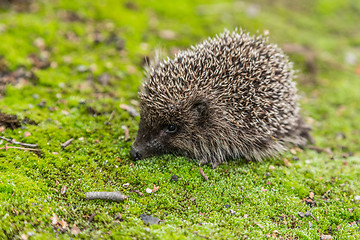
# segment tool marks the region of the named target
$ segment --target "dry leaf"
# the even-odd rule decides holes
[[[53,216],[50,218],[52,221],[53,222],[50,224],[54,225],[58,225],[56,224],[60,221],[59,220],[58,216],[54,213],[53,212]]]
[[[62,229],[66,229],[68,227],[68,223],[66,221],[62,220],[58,222],[60,225]]]
[[[284,158],[283,161],[284,161],[284,165],[287,167],[290,167],[291,165],[290,161],[288,159]]]
[[[320,240],[331,240],[332,238],[332,236],[331,235],[327,235],[321,234],[320,236]]]
[[[26,137],[31,136],[31,133],[29,132],[24,132],[23,136]]]
[[[315,194],[312,192],[309,193],[309,198],[313,199]]]
[[[176,37],[176,33],[174,31],[170,30],[163,30],[159,32],[159,36],[164,39],[169,40],[175,39]]]
[[[28,240],[28,237],[30,237],[26,234],[21,234],[20,239],[23,240]]]
[[[144,196],[144,194],[138,190],[135,190],[136,193],[140,196]]]
[[[159,186],[155,186],[154,184],[154,188],[152,190],[153,193],[159,190]]]
[[[81,231],[80,230],[76,225],[75,223],[71,229],[71,233],[75,235],[79,234]]]

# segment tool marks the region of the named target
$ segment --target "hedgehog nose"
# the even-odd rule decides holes
[[[135,160],[140,160],[141,158],[141,154],[133,147],[131,147],[130,154],[131,157]]]

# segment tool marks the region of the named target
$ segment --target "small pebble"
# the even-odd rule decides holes
[[[148,188],[147,187],[146,192],[150,194],[151,192],[152,194],[152,189]]]
[[[126,190],[129,186],[129,183],[126,183],[122,185]]]
[[[357,195],[353,198],[358,201],[360,200],[360,196],[358,195]]]
[[[236,212],[234,210],[230,209],[230,213],[231,215],[235,215]]]
[[[305,217],[305,214],[303,212],[299,212],[298,214],[301,218]]]
[[[159,224],[160,221],[161,220],[155,217],[149,216],[151,215],[142,214],[139,216],[141,220],[143,220],[144,223],[149,225],[158,224]]]
[[[178,181],[179,177],[180,176],[174,175],[171,176],[171,181],[176,181],[174,182]]]
[[[76,70],[81,73],[84,72],[85,72],[89,69],[84,65],[81,65],[77,66]]]
[[[309,221],[309,227],[312,228],[313,224]]]
[[[312,215],[311,212],[307,211],[305,214],[306,217],[308,217]]]

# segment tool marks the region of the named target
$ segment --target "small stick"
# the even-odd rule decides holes
[[[4,149],[6,150],[11,148],[13,149],[17,149],[29,151],[41,151],[40,149],[28,148],[19,147],[11,146],[7,146],[7,143],[6,146],[1,148],[0,149],[0,150]]]
[[[127,141],[129,140],[129,132],[128,128],[124,125],[120,127],[123,129],[121,130],[124,130],[125,137],[124,140]]]
[[[4,140],[10,143],[23,146],[26,147],[35,148],[39,146],[36,144],[29,144],[15,141],[12,139],[8,139],[4,137],[0,137],[0,139]]]
[[[204,172],[202,168],[199,168],[199,171],[202,177],[207,181],[208,181],[208,177],[207,176]]]
[[[95,211],[89,218],[88,220],[89,224],[92,220],[93,222],[93,220],[96,215]]]
[[[87,192],[86,195],[86,199],[89,200],[101,199],[105,200],[109,200],[118,202],[123,201],[128,198],[127,197],[127,196],[122,194],[119,192]]]
[[[325,149],[312,145],[310,145],[306,147],[308,148],[308,149],[316,151],[318,153],[325,152],[323,153],[331,154],[331,150],[329,148],[325,148]]]
[[[68,146],[70,145],[73,140],[73,138],[70,139],[65,142],[61,144],[62,149],[64,149]]]
[[[112,111],[110,115],[108,120],[104,122],[106,123],[103,124],[108,125],[109,125],[111,120],[112,120],[114,115],[115,111]]]
[[[194,231],[193,234],[201,238],[207,239],[211,239],[209,237],[198,234],[198,232],[196,231]]]

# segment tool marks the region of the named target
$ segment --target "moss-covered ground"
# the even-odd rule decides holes
[[[194,0],[164,1],[147,0],[131,1],[106,0],[86,1],[57,0],[45,1],[13,1],[0,3],[0,110],[4,113],[17,115],[19,119],[29,118],[37,124],[25,124],[15,129],[0,127],[0,136],[26,143],[38,144],[41,151],[28,151],[9,147],[21,146],[0,141],[0,239],[69,239],[74,238],[95,239],[106,238],[129,239],[263,239],[360,239],[360,29],[360,5],[358,1],[345,0],[261,1],[204,1]],[[252,33],[270,32],[269,40],[283,47],[298,70],[298,86],[303,96],[301,103],[303,111],[312,127],[318,149],[294,149],[276,158],[250,164],[244,160],[232,161],[213,170],[208,165],[203,168],[210,181],[204,181],[196,161],[174,156],[164,156],[137,162],[130,161],[129,150],[138,126],[139,118],[131,116],[122,104],[137,108],[137,89],[143,77],[143,65],[159,48],[165,56],[215,34],[236,27],[241,27]],[[85,193],[90,191],[120,191],[130,197],[123,202],[85,201]],[[160,224],[146,226],[140,218],[140,213],[160,218]],[[74,141],[64,149],[60,145],[72,137]],[[178,175],[179,181],[171,181],[173,175]],[[125,139],[126,126],[131,138]],[[147,188],[154,189],[153,193],[146,193]]]

